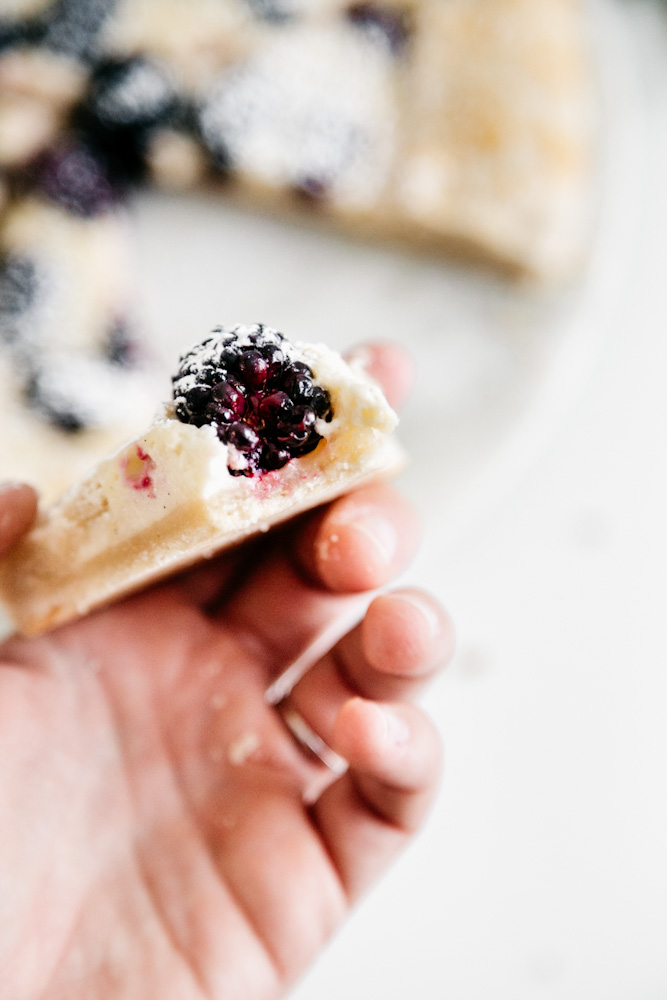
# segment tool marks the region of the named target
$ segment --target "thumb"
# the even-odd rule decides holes
[[[0,486],[0,556],[5,554],[30,528],[35,518],[37,509],[37,496],[33,488],[24,484],[6,483]]]

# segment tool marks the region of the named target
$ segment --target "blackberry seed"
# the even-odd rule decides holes
[[[211,393],[214,400],[224,408],[229,409],[235,416],[243,416],[246,409],[246,398],[242,386],[237,383],[230,382],[220,382],[214,385]]]
[[[315,384],[312,391],[311,405],[317,417],[323,418],[326,422],[330,422],[333,416],[331,408],[330,398],[328,392]]]
[[[273,344],[266,344],[260,348],[261,355],[266,359],[268,366],[267,380],[277,376],[281,371],[285,363],[286,359],[284,351],[277,345]],[[299,364],[295,362],[294,365]]]
[[[250,452],[256,450],[260,442],[257,434],[247,423],[238,421],[232,424],[224,430],[224,438],[225,442],[231,444],[240,452]]]
[[[201,426],[208,421],[205,416],[205,410],[210,399],[211,387],[205,384],[197,385],[187,390],[182,398],[182,408],[188,416],[186,422],[193,423],[197,426]]]
[[[258,350],[249,350],[239,357],[237,364],[237,368],[240,378],[249,388],[258,389],[265,385],[267,378],[269,366],[267,361]]]
[[[290,417],[293,407],[293,403],[291,398],[286,392],[278,390],[264,397],[259,404],[259,413],[260,419],[268,425],[272,424],[276,424]]]
[[[182,423],[192,423],[191,417],[192,415],[185,402],[185,401],[182,397],[175,402],[175,415]]]
[[[291,450],[294,457],[301,457],[313,451],[317,447],[318,439],[315,439],[312,434],[307,440],[300,444],[291,445]]]
[[[261,458],[261,464],[264,469],[268,471],[275,471],[285,466],[292,457],[288,449],[275,446],[277,445],[268,444],[263,447]]]
[[[304,403],[312,403],[314,391],[312,380],[303,374],[296,374],[293,379],[291,384],[290,391],[295,400]]]

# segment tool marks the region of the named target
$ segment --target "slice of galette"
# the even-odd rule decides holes
[[[402,463],[401,451],[392,435],[397,419],[378,386],[359,365],[349,364],[327,346],[291,342],[275,330],[259,324],[218,329],[182,357],[174,382],[173,399],[145,432],[105,460],[40,515],[31,533],[0,563],[0,595],[16,628],[29,635],[48,629],[139,588],[368,481],[397,472]]]

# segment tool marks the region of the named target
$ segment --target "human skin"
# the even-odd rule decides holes
[[[350,766],[339,778],[296,742],[264,694],[274,680],[319,634],[342,622],[402,570],[414,550],[418,533],[413,513],[403,499],[387,486],[372,486],[349,495],[289,526],[162,585],[36,639],[11,638],[0,649],[0,1000],[271,1000],[284,995],[362,894],[411,838],[425,815],[437,784],[441,748],[434,728],[412,698],[449,656],[452,644],[450,621],[434,599],[414,588],[376,595],[362,619],[296,685],[288,701]],[[36,499],[29,487],[0,488],[0,553],[21,537],[34,518]],[[368,363],[395,402],[402,392],[405,360],[395,348],[368,348]]]

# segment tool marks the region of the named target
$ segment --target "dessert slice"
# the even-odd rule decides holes
[[[182,357],[171,400],[147,431],[101,463],[40,516],[34,529],[0,564],[0,595],[17,629],[29,635],[50,628],[164,576],[374,478],[389,475],[400,468],[401,452],[391,434],[397,419],[378,387],[363,371],[323,345],[292,344],[277,331],[261,325],[219,328]]]
[[[27,482],[37,487],[44,502],[50,502],[97,461],[106,456],[151,419],[160,388],[149,348],[133,322],[134,287],[128,253],[128,222],[122,210],[109,208],[109,192],[82,150],[64,146],[41,159],[40,169],[52,195],[17,199],[3,216],[0,234],[0,397],[2,401],[3,432],[0,438],[0,466],[3,478]]]

